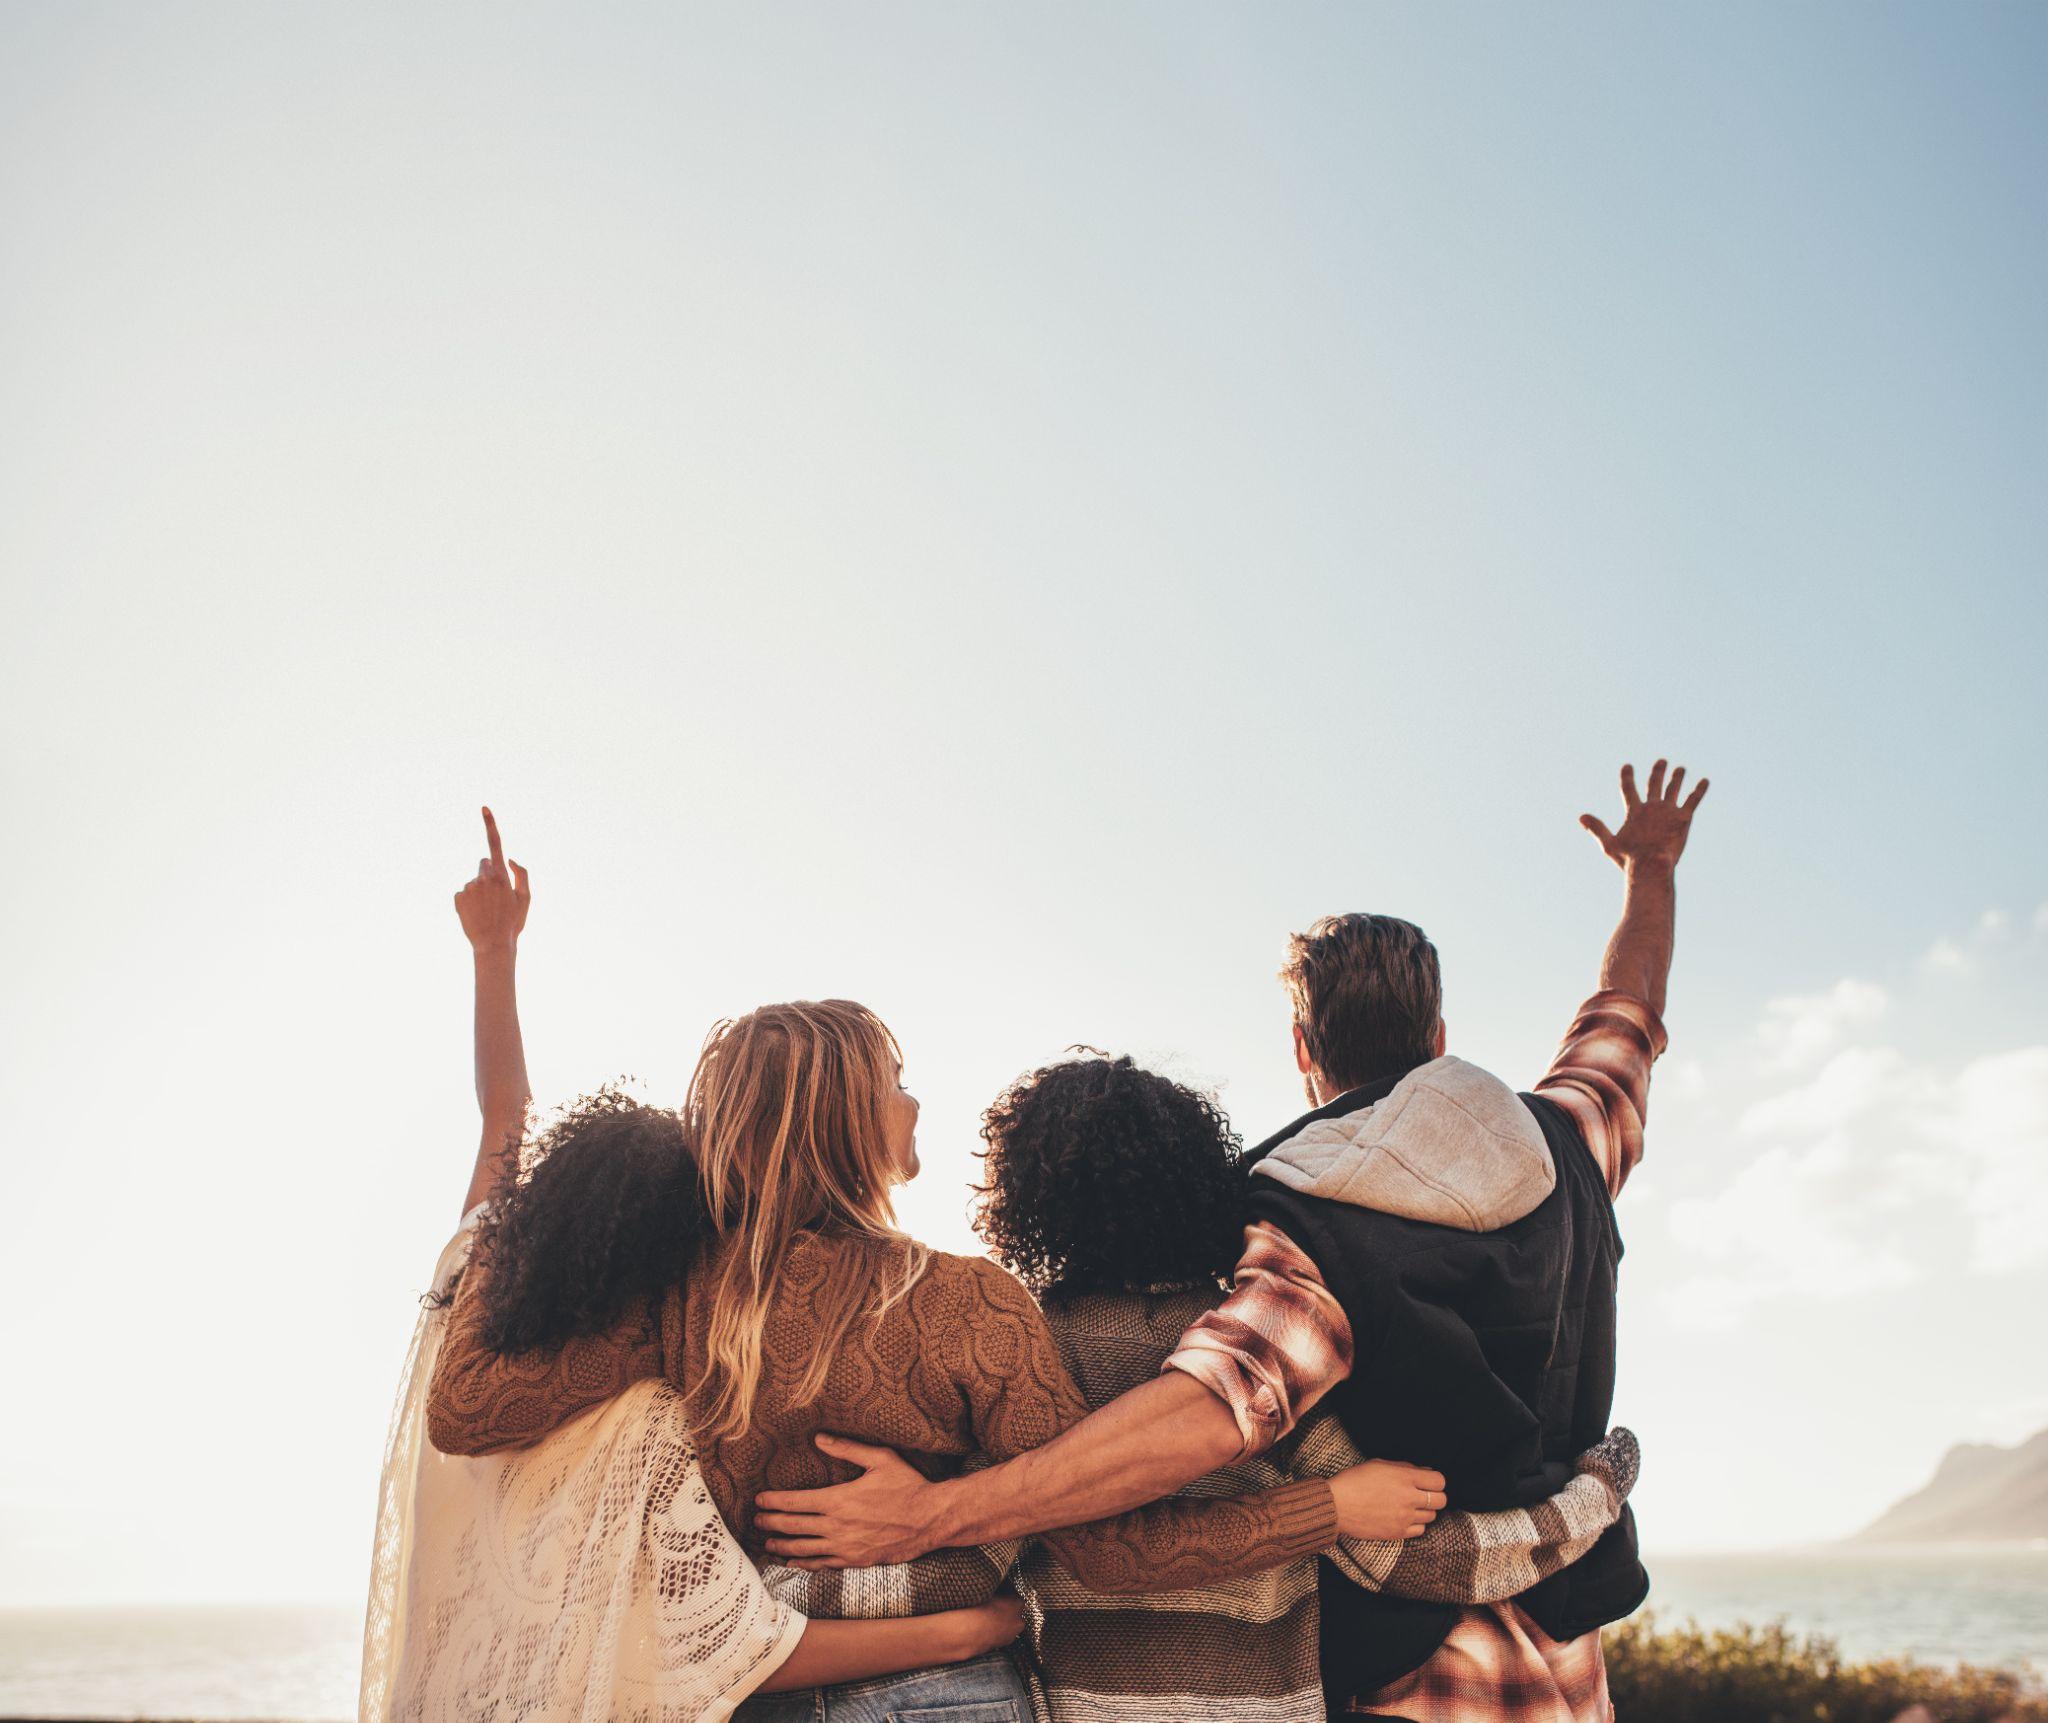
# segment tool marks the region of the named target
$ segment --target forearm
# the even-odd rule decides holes
[[[1006,1641],[988,1628],[986,1611],[962,1609],[924,1616],[862,1621],[809,1620],[794,1653],[760,1685],[758,1691],[773,1692],[808,1689],[958,1662]]]
[[[1665,1009],[1666,993],[1675,942],[1675,867],[1660,861],[1636,860],[1626,864],[1624,905],[1620,921],[1608,944],[1601,967],[1600,989],[1620,992],[1642,1001],[1661,1017]]]
[[[987,1543],[1106,1519],[1165,1496],[1235,1458],[1243,1445],[1234,1418],[1223,1401],[1186,1374],[1174,1370],[1129,1392],[1049,1442],[1005,1463],[935,1485],[930,1493],[933,1516],[919,1540],[926,1548]]]
[[[475,948],[474,1055],[476,1093],[482,1121],[480,1144],[463,1212],[490,1196],[513,1171],[530,1096],[516,996],[516,944]]]
[[[478,1456],[529,1446],[591,1406],[616,1395],[635,1382],[662,1374],[661,1340],[656,1315],[640,1300],[603,1333],[572,1338],[553,1351],[505,1355],[492,1350],[485,1337],[484,1291],[489,1269],[473,1263],[459,1287],[429,1382],[426,1411],[428,1442],[442,1454]]]

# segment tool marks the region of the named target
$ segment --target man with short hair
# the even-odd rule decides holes
[[[1165,1371],[1038,1450],[982,1472],[931,1484],[879,1451],[831,1450],[873,1465],[860,1480],[821,1491],[762,1495],[771,1549],[811,1566],[868,1565],[1104,1517],[1158,1497],[1229,1461],[1264,1451],[1324,1397],[1362,1451],[1440,1468],[1448,1483],[1429,1507],[1495,1508],[1527,1505],[1555,1488],[1576,1455],[1606,1433],[1614,1383],[1615,1285],[1621,1245],[1610,1205],[1641,1154],[1650,1067],[1667,1042],[1661,1019],[1674,941],[1676,868],[1707,781],[1681,801],[1684,773],[1658,760],[1641,795],[1631,766],[1621,772],[1626,815],[1619,832],[1581,818],[1626,876],[1623,915],[1603,958],[1599,990],[1581,1007],[1550,1070],[1512,1117],[1445,1133],[1472,1069],[1446,1057],[1436,950],[1416,926],[1384,915],[1328,917],[1292,941],[1284,976],[1294,1002],[1294,1047],[1313,1109],[1253,1152],[1260,1171],[1232,1296],[1189,1328]],[[1597,1629],[1634,1611],[1648,1588],[1627,1514],[1588,1554],[1505,1604],[1442,1606],[1370,1594],[1324,1575],[1322,1647],[1330,1711],[1430,1723],[1606,1723],[1611,1715]],[[1469,1160],[1446,1178],[1446,1154]]]

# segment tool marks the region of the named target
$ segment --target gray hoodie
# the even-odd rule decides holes
[[[1406,1074],[1383,1099],[1340,1117],[1311,1121],[1261,1160],[1254,1170],[1305,1195],[1473,1232],[1491,1231],[1525,1217],[1545,1200],[1555,1183],[1555,1168],[1542,1130],[1520,1097],[1497,1077],[1456,1057],[1445,1056]]]

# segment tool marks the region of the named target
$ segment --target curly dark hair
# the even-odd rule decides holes
[[[483,1339],[501,1354],[557,1346],[569,1339],[601,1332],[638,1296],[658,1296],[680,1280],[708,1234],[698,1170],[679,1114],[648,1105],[609,1085],[572,1103],[533,1140],[523,1173],[496,1198],[482,1221],[472,1261],[489,1272],[483,1290]]]
[[[1241,1141],[1212,1097],[1139,1066],[1129,1058],[1077,1047],[1076,1056],[1036,1069],[1015,1081],[982,1115],[984,1177],[974,1219],[980,1237],[1038,1296],[1059,1299],[1086,1293],[1226,1281],[1239,1253],[1247,1187]]]

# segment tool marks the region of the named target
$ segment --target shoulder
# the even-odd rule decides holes
[[[992,1259],[931,1251],[923,1278],[935,1286],[1004,1309],[1028,1308],[1038,1315],[1038,1306],[1031,1293],[1015,1275]]]
[[[1052,1330],[1031,1292],[1009,1271],[990,1259],[932,1252],[922,1278],[907,1301],[925,1344],[961,1350],[978,1358],[1007,1354],[1054,1349]]]

